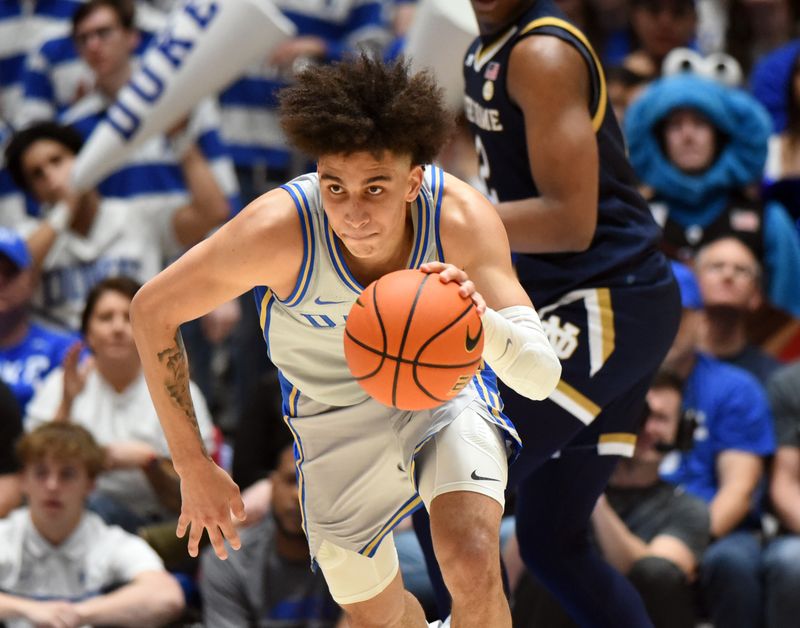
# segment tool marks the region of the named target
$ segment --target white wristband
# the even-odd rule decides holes
[[[60,234],[66,230],[70,223],[71,219],[71,213],[69,208],[65,202],[58,202],[47,214],[44,220],[50,225],[53,230]]]

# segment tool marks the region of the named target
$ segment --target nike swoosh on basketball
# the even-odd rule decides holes
[[[319,297],[314,299],[314,303],[321,306],[330,305],[342,304],[348,302],[345,300],[334,300],[332,301],[324,300]]]
[[[474,338],[470,337],[469,329],[467,326],[466,333],[466,337],[465,346],[468,352],[473,351],[477,345],[482,335],[483,327],[481,323],[478,334]]]
[[[476,469],[472,472],[470,477],[474,480],[481,481],[494,481],[499,482],[500,480],[499,479],[480,476],[477,473],[477,469]]]

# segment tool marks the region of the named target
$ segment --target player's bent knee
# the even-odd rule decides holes
[[[493,580],[499,580],[499,508],[497,515],[486,513],[463,522],[460,516],[450,517],[445,521],[440,520],[432,523],[436,530],[434,541],[437,558],[452,594],[463,588],[468,591],[474,591],[477,582],[490,586]]]
[[[388,534],[383,540],[371,558],[353,551],[342,548],[326,540],[322,542],[315,558],[324,575],[333,599],[340,605],[354,605],[374,599],[391,585],[399,570],[399,563],[392,535]],[[400,607],[402,613],[402,595],[400,595]]]

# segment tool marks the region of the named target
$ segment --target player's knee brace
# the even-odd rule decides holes
[[[384,590],[397,575],[399,564],[392,534],[388,534],[383,540],[372,557],[368,557],[353,551],[342,548],[326,540],[323,541],[315,558],[323,573],[333,599],[340,604],[353,604],[366,601],[374,597]]]
[[[498,311],[487,308],[482,320],[485,331],[483,356],[488,363],[502,381],[518,393],[531,399],[540,400],[549,396],[557,386],[561,373],[561,365],[545,333],[538,315],[531,306],[511,306]]]

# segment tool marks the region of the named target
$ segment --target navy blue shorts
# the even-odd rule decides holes
[[[590,451],[600,455],[632,456],[638,430],[644,411],[644,400],[651,380],[671,345],[679,324],[681,310],[679,290],[670,273],[666,273],[661,281],[647,286],[585,288],[569,293],[551,305],[537,307],[545,329],[562,363],[562,379],[553,395],[545,401],[535,402],[522,397],[504,386],[500,388],[506,415],[515,423],[523,443],[522,453],[511,469],[511,485],[553,457]]]

